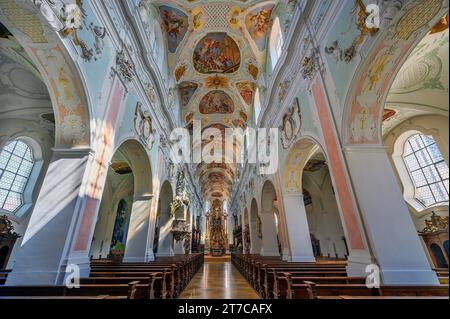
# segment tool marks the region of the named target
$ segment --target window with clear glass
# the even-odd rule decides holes
[[[403,158],[415,188],[415,199],[421,203],[426,208],[449,201],[449,168],[443,157],[435,140],[430,136],[418,134],[408,139],[405,145]]]
[[[254,102],[255,118],[255,123],[258,123],[258,121],[260,114],[261,110],[261,106],[260,93],[259,88],[257,88],[255,94]]]
[[[13,213],[17,211],[23,204],[23,195],[34,165],[34,160],[31,148],[25,143],[19,140],[18,140],[7,143],[0,153],[0,209]]]
[[[270,45],[270,53],[272,68],[273,71],[282,53],[283,44],[284,44],[283,34],[281,28],[280,22],[278,16],[274,21],[272,28],[271,34]]]

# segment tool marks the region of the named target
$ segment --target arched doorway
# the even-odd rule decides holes
[[[257,203],[256,199],[253,199],[251,203],[250,216],[249,227],[250,225],[250,253],[253,254],[260,254],[261,250],[262,243],[261,220],[259,216],[258,204]]]
[[[291,257],[292,261],[304,261],[309,262],[314,261],[318,258],[346,258],[349,254],[346,244],[346,235],[341,217],[341,209],[337,199],[334,184],[325,153],[318,142],[312,138],[306,137],[296,142],[291,148],[285,164],[284,175],[284,192],[283,199],[288,229]]]
[[[277,198],[275,188],[271,181],[266,181],[262,188],[261,205],[261,211],[260,218],[261,216],[262,239],[261,256],[280,256],[279,247],[278,231],[276,223],[275,208],[274,204]]]
[[[316,258],[327,259],[331,258],[344,259],[348,257],[349,253],[346,239],[341,219],[333,185],[326,157],[322,150],[318,149],[315,153],[313,153],[304,166],[302,176],[303,198],[308,222],[313,250]]]
[[[154,252],[147,252],[146,243],[149,235],[144,232],[148,231],[149,220],[145,217],[149,215],[151,199],[151,169],[149,165],[148,155],[138,141],[128,139],[116,150],[109,167],[91,247],[90,255],[94,258],[107,258],[132,261],[151,259]]]
[[[173,199],[173,194],[172,187],[169,181],[163,183],[160,193],[158,205],[158,214],[156,230],[154,243],[156,248],[155,252],[156,256],[174,256],[173,245],[173,236],[171,230],[172,226],[173,216],[171,216],[171,212],[170,205]]]

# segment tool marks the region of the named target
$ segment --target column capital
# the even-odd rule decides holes
[[[87,155],[91,155],[95,154],[95,151],[90,148],[73,148],[69,149],[59,148],[52,148],[53,154],[53,155],[57,155],[61,157],[75,158],[79,158],[83,157]]]
[[[139,201],[152,200],[154,196],[153,194],[149,194],[145,195],[138,195],[134,196],[134,201]]]
[[[304,199],[304,197],[303,193],[287,193],[283,194],[283,197],[286,198],[293,198]]]

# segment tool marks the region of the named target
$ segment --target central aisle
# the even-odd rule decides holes
[[[205,257],[205,262],[203,267],[194,277],[191,282],[178,299],[259,299],[258,295],[231,263],[230,258],[223,258],[215,259],[211,257]]]

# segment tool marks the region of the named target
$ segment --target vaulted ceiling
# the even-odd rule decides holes
[[[449,54],[449,31],[448,27],[449,19],[448,13],[417,46],[406,61],[399,72],[392,86],[388,96],[384,117],[383,130],[384,135],[388,134],[391,130],[401,123],[410,118],[421,115],[432,114],[448,114],[449,108],[448,94],[449,90],[448,56]]]
[[[273,21],[273,17],[278,0],[270,1],[242,0],[228,1],[173,0],[171,1],[152,1],[152,5],[158,10],[167,48],[168,65],[177,84],[179,93],[182,125],[190,128],[194,120],[201,121],[203,129],[213,127],[223,130],[227,128],[243,128],[253,125],[253,102],[256,88],[264,77],[267,54],[268,39]],[[236,165],[217,163],[210,164],[202,163],[197,167],[197,174],[205,199],[228,199],[231,195],[231,188],[236,177]],[[208,144],[207,140],[201,144]]]

